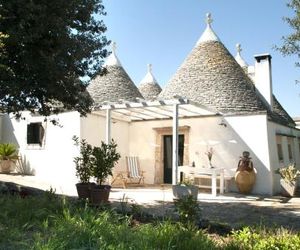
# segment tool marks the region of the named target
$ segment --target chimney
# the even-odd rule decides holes
[[[264,98],[266,102],[269,106],[272,111],[273,103],[273,96],[272,85],[271,64],[271,55],[269,54],[262,54],[260,55],[255,55],[255,71],[254,82],[257,89]]]

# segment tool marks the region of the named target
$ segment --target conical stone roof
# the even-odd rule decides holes
[[[207,27],[204,33],[183,63],[179,68],[175,74],[170,80],[159,96],[159,98],[168,99],[176,95],[184,97],[218,111],[227,114],[239,114],[266,111],[267,107],[257,94],[254,85],[244,71],[214,33],[210,26],[211,19],[208,15]]]
[[[143,98],[140,92],[122,66],[115,52],[115,44],[113,44],[112,54],[108,57],[106,62],[104,65],[107,71],[106,74],[96,76],[91,82],[87,89],[94,101],[95,106],[103,104],[105,102],[117,102],[121,100],[128,101],[136,101],[136,98]]]
[[[153,75],[152,70],[152,65],[150,64],[148,64],[148,72],[140,83],[139,87],[138,88],[143,97],[147,100],[151,100],[156,98],[160,93],[162,90],[157,81]]]
[[[269,116],[270,116],[272,120],[278,123],[279,123],[293,127],[297,126],[296,125],[294,121],[286,111],[281,105],[275,96],[274,94],[273,96],[273,112],[270,112]]]

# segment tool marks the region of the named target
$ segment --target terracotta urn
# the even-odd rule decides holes
[[[255,183],[256,177],[255,171],[253,170],[249,172],[250,171],[241,170],[243,171],[237,171],[235,175],[235,182],[240,193],[247,194],[251,192],[253,187]]]
[[[251,192],[256,180],[256,173],[252,162],[250,156],[249,158],[250,153],[244,150],[243,155],[239,161],[237,169],[235,176],[235,182],[238,189],[240,193],[247,194]]]

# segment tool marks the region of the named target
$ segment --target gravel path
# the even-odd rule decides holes
[[[238,228],[243,225],[260,225],[260,224],[268,226],[281,226],[295,230],[300,232],[300,198],[296,201],[294,200],[291,202],[283,198],[282,201],[267,201],[243,202],[233,203],[201,202],[201,206],[203,209],[203,216],[209,220],[227,223],[233,227]]]
[[[245,197],[239,194],[230,193],[228,194],[220,200],[220,197],[208,199],[199,194],[200,198],[198,198],[199,203],[202,210],[202,218],[207,219],[212,222],[222,223],[227,224],[236,229],[246,225],[255,226],[263,225],[269,227],[280,226],[300,232],[300,197],[287,198],[280,196],[265,197],[255,196],[251,196]],[[156,204],[142,204],[146,212],[152,214],[163,216],[167,216],[174,212],[174,206],[173,202],[167,201],[156,201]]]

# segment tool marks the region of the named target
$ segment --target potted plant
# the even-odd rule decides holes
[[[192,196],[194,198],[192,199],[197,199],[198,194],[198,190],[199,190],[198,186],[193,185],[193,181],[190,179],[186,179],[179,183],[180,184],[174,185],[172,186],[173,196],[177,199],[181,199],[188,196]]]
[[[110,185],[103,185],[103,184],[109,175],[112,175],[112,170],[115,165],[121,157],[117,150],[117,145],[113,140],[108,144],[101,142],[101,147],[93,147],[92,157],[93,157],[91,169],[92,169],[92,174],[96,179],[98,185],[93,187],[91,191],[91,202],[96,205],[97,205],[103,202],[107,202],[108,200],[111,187]]]
[[[300,175],[300,172],[297,168],[296,170],[295,164],[291,164],[286,167],[280,168],[276,170],[276,173],[280,175],[281,179],[280,178],[280,182],[282,189],[282,194],[285,196],[291,197],[294,196],[297,186],[297,180]]]
[[[18,152],[17,148],[14,144],[8,143],[2,143],[4,144],[0,144],[0,164],[1,172],[4,173],[9,173],[12,171],[14,171],[16,162],[18,159]]]
[[[78,192],[78,197],[82,199],[90,198],[90,190],[93,184],[94,186],[95,184],[96,183],[91,183],[90,180],[92,173],[92,164],[93,156],[92,158],[93,149],[91,145],[89,144],[83,139],[79,142],[79,141],[78,137],[74,136],[72,141],[74,141],[76,146],[80,146],[80,156],[74,158],[74,161],[76,169],[76,176],[78,177],[79,181],[80,182],[76,184],[77,194]]]

